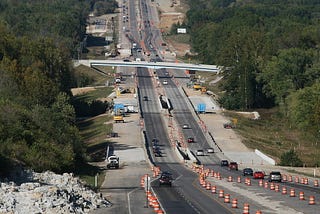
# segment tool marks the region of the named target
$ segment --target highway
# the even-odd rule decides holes
[[[162,68],[177,69],[184,69],[189,68],[198,70],[206,65],[198,65],[161,62],[158,58],[156,62],[127,62],[106,60],[98,61],[87,61],[82,63],[89,63],[89,66],[105,64],[121,66],[130,66],[137,67],[137,74],[138,92],[140,101],[141,115],[143,117],[146,143],[149,158],[155,165],[160,167],[162,171],[168,171],[172,173],[175,180],[172,187],[159,186],[157,180],[152,182],[153,189],[167,214],[176,213],[242,213],[243,209],[231,209],[230,205],[225,204],[214,195],[202,188],[199,183],[199,175],[186,167],[177,156],[171,143],[168,134],[168,127],[166,127],[166,122],[168,115],[168,111],[161,108],[159,98],[160,93],[164,92],[164,94],[171,102],[173,108],[172,115],[178,126],[183,136],[184,142],[192,152],[201,149],[212,147],[212,142],[208,141],[206,134],[202,131],[197,117],[193,111],[187,98],[180,88],[176,86],[176,82],[167,75],[167,71]],[[246,186],[242,183],[228,183],[225,178],[231,176],[235,179],[242,174],[240,171],[230,171],[225,168],[220,167],[220,161],[223,154],[217,153],[198,157],[197,158],[204,167],[220,172],[223,178],[221,182],[214,178],[208,178],[209,181],[216,184],[218,188],[223,188],[238,199],[241,204],[249,202],[252,210],[262,210],[266,213],[297,213],[305,211],[308,213],[316,213],[314,209],[301,201],[293,200],[295,198],[284,197],[268,189],[258,187],[258,180],[253,180],[250,187]],[[158,54],[161,59],[161,54],[154,50],[162,50],[160,33],[154,29],[153,22],[152,7],[149,5],[150,1],[141,0],[139,4],[135,4],[134,1],[129,1],[130,21],[130,25],[131,33],[129,37],[131,42],[136,42],[140,48],[141,43],[145,52],[149,51],[155,55]],[[319,197],[319,189],[313,187],[292,183],[285,182],[280,184],[288,188],[296,188],[296,191],[304,191],[306,195],[315,195]],[[156,137],[159,140],[162,157],[155,157],[152,151],[151,140]],[[152,74],[155,70],[159,78],[161,91],[155,85],[156,82]],[[191,136],[195,138],[195,143],[186,143],[186,139]],[[181,128],[183,124],[188,124],[191,128],[185,129]],[[163,79],[167,79],[167,84],[163,84]],[[148,97],[148,100],[143,100],[144,95]],[[178,73],[175,69],[169,73]],[[133,57],[141,57],[136,55]]]
[[[212,197],[203,194],[197,182],[199,176],[183,166],[177,158],[168,139],[167,130],[162,121],[163,120],[160,112],[163,111],[160,107],[159,100],[159,96],[155,94],[151,76],[147,70],[139,67],[137,73],[140,100],[142,113],[144,120],[144,124],[146,132],[147,146],[149,149],[149,155],[151,160],[153,160],[154,164],[160,167],[162,171],[170,171],[175,179],[173,187],[159,186],[156,180],[152,184],[154,190],[158,196],[160,201],[164,207],[167,214],[174,213],[212,213],[213,207],[219,213],[230,213],[232,212],[217,202],[216,203]],[[163,157],[155,157],[152,153],[151,141],[154,137],[158,139]],[[140,98],[148,95],[148,101],[145,101]]]
[[[222,205],[212,197],[209,195],[204,195],[198,184],[198,175],[186,168],[181,163],[174,152],[168,136],[167,129],[164,125],[163,116],[160,114],[166,113],[167,109],[161,109],[159,98],[159,94],[155,94],[155,87],[153,84],[154,80],[149,71],[143,68],[138,68],[137,75],[141,108],[141,113],[144,119],[144,124],[146,132],[147,146],[149,149],[149,156],[156,166],[159,166],[162,171],[170,171],[175,179],[173,187],[159,187],[157,180],[152,183],[153,189],[157,195],[167,214],[182,213],[199,213],[210,214],[214,208],[219,213],[233,213],[229,209]],[[155,39],[153,34],[148,30],[149,24],[149,20],[146,3],[141,0],[142,9],[147,20],[141,21],[146,24],[145,26],[145,39],[146,47],[152,49],[151,42]],[[151,142],[153,138],[159,139],[162,157],[155,157],[152,152],[152,147]],[[172,87],[174,101],[176,97],[183,97],[177,90],[176,86],[169,78],[167,87]],[[187,120],[193,118],[189,110],[187,109],[182,109],[181,114],[182,119],[186,119]],[[188,121],[195,131],[199,130],[196,121]],[[205,141],[204,137],[199,132],[196,137],[197,139]],[[186,107],[185,102],[181,101],[180,104],[180,108]],[[140,98],[148,96],[148,101],[144,101]],[[163,71],[158,71],[161,73],[166,73]],[[173,101],[174,105],[177,103]]]

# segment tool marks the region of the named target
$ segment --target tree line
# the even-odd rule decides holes
[[[52,170],[56,172],[72,171],[77,161],[85,161],[85,147],[80,137],[79,132],[75,124],[76,117],[70,90],[77,83],[72,68],[71,60],[77,50],[79,44],[85,36],[86,19],[95,3],[102,3],[109,2],[116,4],[113,0],[106,1],[82,0],[23,0],[19,1],[13,0],[2,0],[0,4],[0,134],[0,174],[5,172],[14,164],[19,164],[38,171],[47,170]]]
[[[315,0],[306,1],[296,0],[259,0],[247,1],[225,0],[189,0],[190,9],[187,13],[187,19],[184,24],[190,33],[192,46],[198,54],[198,58],[205,63],[225,66],[224,76],[226,80],[220,88],[225,92],[220,98],[220,103],[226,108],[247,110],[257,108],[268,108],[278,106],[281,110],[282,115],[288,118],[292,125],[303,130],[308,130],[316,136],[320,134],[320,94],[319,90],[320,84],[320,25],[319,21],[320,15],[320,2]]]

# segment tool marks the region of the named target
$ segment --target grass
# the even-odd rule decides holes
[[[108,121],[109,121],[113,118],[112,117],[108,115],[101,115],[99,116],[79,121],[78,122],[77,124],[80,131],[82,138],[86,143],[89,147],[94,145],[98,143],[102,143],[107,136],[112,130],[112,129],[113,128],[112,123],[103,124]]]
[[[243,139],[243,143],[248,147],[254,149],[258,149],[272,157],[279,163],[280,158],[283,153],[293,149],[295,150],[305,166],[315,166],[320,164],[320,145],[316,143],[317,139],[313,137],[305,131],[301,131],[290,126],[290,124],[283,117],[279,115],[277,107],[272,109],[259,109],[258,111],[261,117],[261,120],[253,120],[232,112],[227,112],[226,115],[230,118],[236,118],[238,122],[235,130]]]
[[[113,91],[113,87],[100,87],[102,88],[97,88],[94,90],[87,93],[82,94],[75,96],[75,99],[80,100],[78,99],[85,101],[92,101],[101,98],[105,98]]]
[[[77,166],[76,175],[79,176],[80,179],[86,183],[86,185],[95,190],[97,190],[102,184],[104,180],[105,176],[105,171],[101,168],[100,167],[91,165],[87,163],[78,163]],[[95,186],[95,176],[98,176],[98,181],[97,186]]]
[[[100,187],[104,179],[105,175],[103,168],[96,166],[96,162],[100,162],[104,160],[106,148],[109,143],[113,143],[106,140],[108,134],[112,133],[113,127],[112,116],[105,114],[99,116],[83,119],[77,121],[77,125],[81,135],[82,139],[86,145],[87,149],[86,154],[89,162],[94,162],[92,163],[79,163],[77,167],[76,174],[91,187],[96,190],[95,183],[95,176],[98,175],[98,188]],[[83,95],[77,97],[77,99],[84,99],[88,101],[98,99],[104,97],[110,93],[111,93],[111,89],[107,88],[98,88],[97,90],[89,92]]]
[[[167,39],[172,40],[179,43],[185,43],[189,44],[190,42],[190,35],[188,34],[171,34],[173,35],[168,35],[164,38]]]
[[[106,148],[109,143],[106,139],[107,135],[112,131],[112,123],[103,124],[111,119],[111,117],[107,115],[102,115],[84,120],[78,121],[77,125],[79,126],[80,134],[87,147],[87,154],[89,162],[100,162],[104,160]],[[98,173],[98,188],[100,187],[104,179],[105,173],[101,167],[97,166],[87,163],[83,163],[78,165],[77,169],[78,169],[76,173],[78,174],[80,178],[93,188],[95,183],[95,177]]]
[[[112,67],[102,66],[96,66],[100,69],[106,73],[110,73],[111,74],[107,76],[100,73],[89,67],[82,65],[79,66],[75,68],[74,67],[75,74],[78,76],[86,76],[92,79],[92,84],[86,86],[91,86],[104,85],[108,82],[112,82],[114,78],[113,76],[114,70]]]

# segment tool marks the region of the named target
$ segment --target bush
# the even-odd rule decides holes
[[[76,116],[79,117],[89,117],[96,116],[100,114],[106,113],[106,112],[110,107],[110,103],[106,102],[107,101],[103,102],[98,100],[88,101],[78,100],[74,100],[73,103],[74,109],[75,107]]]
[[[290,151],[286,152],[284,152],[281,156],[280,161],[280,165],[285,166],[301,167],[303,164],[301,160],[298,156],[296,152],[295,151],[291,149]]]

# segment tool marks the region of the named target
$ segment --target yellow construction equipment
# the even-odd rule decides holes
[[[122,104],[116,104],[114,108],[114,118],[113,116],[114,122],[118,123],[119,122],[123,122],[124,124],[124,120],[123,117],[125,113],[124,112],[124,105]]]
[[[194,83],[193,88],[195,90],[200,90],[202,86],[201,85],[200,83]]]
[[[113,121],[117,123],[120,122],[124,123],[124,120],[122,115],[114,115],[113,119],[115,120]]]

